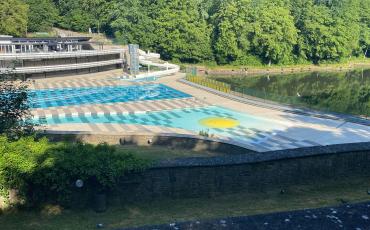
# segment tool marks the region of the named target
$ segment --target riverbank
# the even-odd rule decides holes
[[[299,73],[312,72],[339,72],[352,70],[358,68],[365,68],[370,67],[370,58],[359,58],[350,60],[338,63],[328,64],[322,64],[318,65],[310,64],[288,65],[280,65],[282,66],[274,65],[270,66],[266,65],[260,66],[251,66],[217,65],[202,64],[196,65],[182,65],[188,72],[190,71],[194,74],[203,76],[206,75],[243,75],[247,76],[252,75],[281,74]]]

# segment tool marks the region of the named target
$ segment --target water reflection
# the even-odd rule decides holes
[[[322,110],[336,112],[370,116],[370,69],[360,69],[347,72],[327,73],[316,73],[318,72],[283,75],[267,76],[255,76],[251,77],[241,76],[210,76],[215,79],[230,84],[233,90],[241,93],[279,102]]]

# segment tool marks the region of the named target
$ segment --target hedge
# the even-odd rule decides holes
[[[101,144],[96,146],[82,143],[54,143],[50,142],[45,138],[38,140],[33,137],[25,137],[15,141],[10,141],[6,136],[0,136],[0,191],[2,196],[6,197],[10,190],[17,190],[19,198],[24,205],[31,206],[39,205],[45,202],[51,202],[66,206],[72,205],[76,193],[80,194],[80,197],[88,197],[91,193],[102,192],[106,192],[114,190],[118,184],[120,178],[126,173],[134,171],[143,170],[149,166],[150,162],[135,157],[132,153],[124,152],[106,144]],[[82,180],[84,184],[83,188],[77,188],[75,184],[77,180]]]

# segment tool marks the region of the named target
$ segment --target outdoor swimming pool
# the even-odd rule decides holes
[[[132,79],[128,81],[135,82],[152,82],[157,80],[158,78],[154,76],[148,76],[148,77],[133,79]]]
[[[31,108],[45,108],[63,106],[69,106],[85,104],[101,104],[122,102],[126,102],[150,100],[175,99],[178,98],[187,98],[192,96],[161,84],[145,84],[147,85],[123,86],[88,87],[74,88],[61,88],[53,89],[33,90],[29,92],[29,103]]]
[[[96,124],[101,123],[131,124],[142,125],[158,126],[175,128],[179,128],[195,132],[197,134],[201,131],[220,136],[232,137],[236,141],[244,141],[248,139],[256,142],[264,136],[259,136],[261,132],[270,132],[274,130],[280,130],[285,128],[284,124],[253,116],[217,106],[209,106],[205,107],[178,109],[134,114],[90,114],[74,116],[57,116],[41,118],[35,122],[50,125],[57,124],[72,123],[92,123]]]

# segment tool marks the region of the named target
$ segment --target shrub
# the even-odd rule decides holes
[[[126,173],[145,169],[149,164],[149,162],[137,158],[131,153],[126,153],[118,150],[115,147],[102,144],[96,146],[82,143],[52,143],[45,139],[36,140],[32,137],[25,137],[13,142],[8,140],[7,137],[0,136],[0,189],[3,195],[12,189],[17,190],[19,198],[28,206],[33,206],[38,205],[44,202],[51,202],[67,206],[71,205],[77,192],[83,197],[89,197],[92,193],[99,192],[106,192],[114,190],[118,184],[120,178]],[[79,178],[84,182],[84,187],[80,189],[76,188],[75,183]]]
[[[264,65],[260,58],[257,57],[252,55],[244,55],[246,56],[237,57],[239,58],[232,63],[232,64],[238,66],[242,65],[243,66],[252,66],[259,67],[264,66]]]
[[[16,138],[22,135],[27,134],[33,132],[33,125],[31,122],[31,115],[29,110],[28,97],[28,86],[26,82],[18,80],[18,76],[10,72],[5,73],[0,73],[0,133],[4,133],[8,135],[8,137]],[[11,63],[14,65],[17,63]]]

